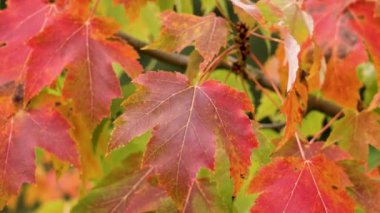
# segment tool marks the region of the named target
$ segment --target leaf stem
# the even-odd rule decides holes
[[[224,57],[230,53],[234,51],[235,51],[236,46],[234,45],[233,45],[226,49],[214,59],[211,63],[206,66],[205,70],[201,70],[202,74],[199,81],[201,81],[205,75],[207,73],[211,71],[216,68],[219,63],[223,58]]]
[[[281,101],[283,104],[284,100],[278,88],[274,82],[273,82],[272,78],[269,77],[268,79],[273,89],[278,97]],[[267,73],[267,71],[265,67],[258,59],[253,53],[250,53],[250,55],[251,59],[255,62],[264,73]]]
[[[306,158],[302,145],[297,132],[296,131],[295,135],[298,147],[301,154],[302,159],[306,161]]]
[[[250,34],[259,38],[260,38],[276,42],[282,44],[284,44],[284,41],[280,39],[266,36],[253,32],[250,33]]]
[[[91,19],[94,15],[97,8],[99,4],[100,0],[96,0],[91,11],[89,15],[89,19]]]
[[[274,104],[277,109],[281,109],[281,107],[270,95],[267,90],[267,89],[264,88],[257,79],[252,77],[249,75],[248,74],[248,79],[249,79],[254,82],[254,83],[259,90],[263,92],[263,94],[267,96],[270,101]]]
[[[254,27],[248,32],[248,34],[252,34],[253,33],[260,28],[260,25],[258,25]]]
[[[334,120],[338,119],[343,113],[342,109],[341,111],[340,111],[325,125],[319,132],[315,134],[311,140],[310,139],[309,144],[310,144],[314,143],[326,130],[336,121]]]

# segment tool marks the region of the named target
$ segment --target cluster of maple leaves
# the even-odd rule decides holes
[[[223,212],[234,211],[228,204],[248,185],[248,193],[260,193],[251,208],[251,212],[353,212],[357,206],[369,212],[380,212],[380,192],[379,171],[368,171],[369,144],[380,150],[380,115],[376,111],[380,103],[380,95],[375,95],[369,107],[363,104],[360,97],[361,84],[356,71],[358,65],[370,61],[374,65],[380,79],[380,2],[368,0],[261,0],[256,3],[240,0],[231,0],[235,12],[246,29],[244,39],[256,35],[279,43],[270,65],[263,67],[249,51],[237,55],[237,60],[245,60],[248,55],[260,66],[283,102],[281,110],[286,116],[286,124],[281,139],[273,143],[275,148],[267,165],[263,165],[253,177],[249,170],[256,162],[251,160],[252,152],[264,143],[272,143],[261,139],[260,130],[245,112],[254,112],[252,101],[246,94],[207,77],[221,61],[241,50],[229,42],[234,40],[233,25],[231,21],[217,15],[198,16],[167,11],[161,13],[162,28],[159,38],[145,48],[177,53],[192,45],[201,58],[196,65],[198,72],[187,76],[178,72],[160,71],[145,72],[138,61],[139,55],[119,34],[119,25],[109,18],[95,16],[99,1],[81,0],[58,0],[54,1],[34,0],[6,0],[7,8],[0,12],[0,209],[5,206],[10,197],[18,194],[23,183],[35,183],[35,148],[39,147],[80,169],[83,182],[97,176],[94,167],[97,160],[93,155],[92,134],[103,119],[110,116],[110,107],[113,99],[122,97],[119,81],[112,65],[117,62],[138,88],[123,104],[125,112],[116,119],[108,147],[108,153],[126,145],[135,138],[151,130],[152,134],[144,154],[134,153],[124,160],[121,166],[114,169],[82,197],[74,208],[73,212],[142,212],[146,211]],[[336,124],[325,142],[317,141],[318,137],[309,141],[299,133],[298,128],[307,109],[308,94],[319,90],[323,96],[344,108],[344,114]],[[220,194],[222,186],[217,182],[219,163],[229,168],[228,180],[232,179],[233,187],[227,202]],[[121,1],[130,17],[148,1]],[[238,73],[243,78],[248,78],[244,68]],[[256,34],[259,28],[266,35]],[[271,38],[271,34],[277,34],[280,38]],[[224,165],[221,159],[229,159]]]

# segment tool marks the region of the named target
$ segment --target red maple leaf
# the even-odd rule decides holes
[[[27,111],[20,111],[14,116],[10,118],[5,122],[0,123],[0,208],[2,208],[8,196],[16,194],[23,183],[30,183],[34,182],[35,160],[35,147],[40,147],[54,154],[61,159],[78,166],[78,157],[74,143],[67,132],[69,127],[66,121],[62,118],[58,112],[44,108]]]
[[[5,11],[0,11],[1,20],[0,18],[0,42],[1,46],[0,51],[0,85],[13,80],[17,80],[20,81],[24,77],[28,61],[31,54],[31,49],[27,45],[27,41],[36,34],[44,29],[53,16],[55,16],[59,11],[59,5],[52,3],[45,3],[40,0],[32,0],[28,1],[16,0],[7,0],[8,7]]]
[[[118,25],[109,19],[94,17],[86,12],[78,13],[77,9],[81,11],[88,7],[88,4],[77,2],[76,10],[70,10],[54,19],[51,24],[42,32],[32,39],[29,43],[33,50],[28,66],[25,87],[26,99],[28,100],[34,96],[44,87],[50,84],[61,73],[64,68],[67,68],[67,78],[64,86],[63,93],[64,97],[73,99],[75,110],[85,116],[89,124],[93,125],[109,114],[109,106],[112,99],[121,96],[119,85],[112,67],[112,62],[119,62],[129,75],[133,77],[142,72],[142,68],[136,60],[138,57],[137,53],[128,44],[113,36],[119,29]]]
[[[321,1],[311,0],[307,0],[304,5],[307,11],[313,16],[315,29],[314,34],[317,44],[321,46],[327,61],[327,71],[325,80],[322,86],[322,91],[326,97],[331,99],[346,107],[356,108],[358,100],[360,99],[359,92],[361,85],[356,73],[356,68],[359,64],[367,61],[368,59],[365,48],[359,37],[357,31],[353,25],[354,21],[352,14],[346,10],[355,0],[347,0],[331,1],[327,0]]]
[[[236,190],[238,190],[242,182],[241,176],[246,176],[250,161],[251,149],[258,145],[253,134],[250,122],[244,112],[246,110],[252,110],[252,106],[245,95],[214,81],[208,81],[200,85],[191,86],[187,78],[179,73],[152,72],[140,76],[133,81],[140,86],[139,92],[127,100],[125,112],[116,122],[116,128],[111,139],[110,149],[114,149],[127,143],[133,138],[142,134],[150,129],[153,129],[153,135],[144,156],[144,162],[155,168],[161,181],[179,206],[183,207],[196,175],[201,167],[214,168],[215,143],[218,134],[223,142],[231,162],[231,175],[235,181]]]
[[[353,212],[355,207],[354,203],[347,193],[345,187],[352,185],[347,176],[342,169],[333,162],[329,160],[322,155],[318,155],[306,161],[296,157],[278,158],[272,163],[261,169],[251,183],[250,188],[250,192],[262,192],[257,199],[255,205],[252,207],[251,212],[269,212],[273,213],[282,212]]]

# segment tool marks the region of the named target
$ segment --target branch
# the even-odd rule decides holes
[[[122,32],[120,32],[116,35],[126,41],[141,53],[152,57],[163,62],[183,68],[187,67],[189,60],[189,58],[185,55],[169,53],[158,50],[142,49],[144,47],[148,44],[131,36]],[[330,116],[334,116],[341,111],[340,107],[329,101],[317,97],[313,95],[309,95],[308,102],[308,107],[307,111],[316,110],[320,111]],[[266,88],[273,90],[269,82],[262,73],[259,69],[253,67],[248,65],[245,70],[246,74],[249,79],[255,79]],[[222,68],[231,69],[231,65],[223,61],[218,65],[218,68]]]
[[[259,127],[265,129],[272,129],[277,131],[281,131],[282,128],[285,127],[285,123],[259,123]]]

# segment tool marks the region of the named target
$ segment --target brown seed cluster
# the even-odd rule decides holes
[[[245,74],[244,70],[247,64],[247,57],[248,57],[250,53],[249,36],[248,32],[249,30],[247,26],[243,23],[239,22],[235,26],[236,35],[234,41],[237,46],[238,46],[239,50],[238,55],[238,59],[232,66],[232,70],[236,73],[241,75],[245,75]]]

